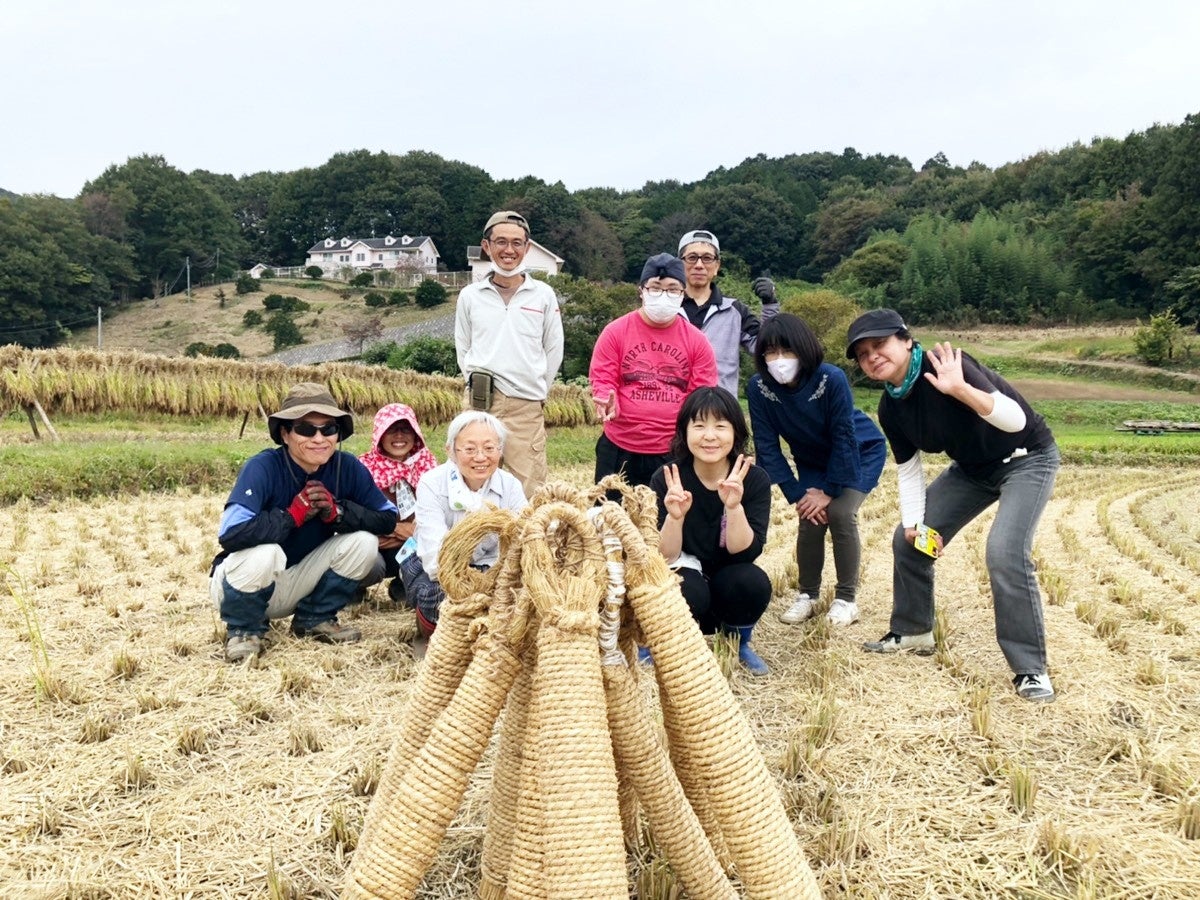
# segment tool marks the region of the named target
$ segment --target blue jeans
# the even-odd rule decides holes
[[[1056,445],[998,465],[987,473],[970,477],[954,462],[927,488],[925,523],[939,531],[946,546],[960,530],[995,502],[999,505],[986,543],[986,562],[993,595],[996,638],[1014,674],[1037,674],[1047,672],[1047,659],[1040,593],[1032,559],[1032,542],[1038,522],[1051,494],[1061,459]],[[903,636],[931,632],[934,619],[934,560],[915,549],[906,539],[902,525],[894,533],[893,606],[890,630]]]

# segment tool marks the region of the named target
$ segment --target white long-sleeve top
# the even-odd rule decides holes
[[[465,287],[458,297],[455,320],[455,340],[458,365],[465,379],[478,370],[492,373],[496,388],[507,396],[528,400],[544,401],[563,359],[564,347],[562,320],[557,298],[550,286],[525,274],[524,282],[506,303],[489,278]]]

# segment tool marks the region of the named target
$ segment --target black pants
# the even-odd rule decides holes
[[[603,477],[614,474],[621,474],[630,486],[644,485],[648,486],[653,475],[671,460],[670,454],[649,454],[637,453],[623,449],[614,443],[602,433],[597,442],[596,449],[595,481],[599,482]],[[610,499],[618,500],[619,496],[610,491]]]
[[[714,571],[706,575],[691,568],[681,567],[675,571],[682,577],[682,593],[694,617],[705,635],[713,633],[722,625],[732,627],[752,626],[759,620],[769,604],[772,590],[770,580],[764,571],[752,563],[737,563]]]

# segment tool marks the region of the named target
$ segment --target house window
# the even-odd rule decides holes
[[[365,262],[365,253],[358,253],[354,256],[356,256],[356,262]]]
[[[382,261],[384,257],[382,253],[378,253],[380,254],[377,254],[377,260]]]
[[[339,257],[339,262],[349,262],[349,254],[340,254]]]
[[[328,261],[332,259],[332,254],[328,253],[324,253],[323,252],[322,257],[324,261]]]

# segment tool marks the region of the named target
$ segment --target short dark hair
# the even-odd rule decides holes
[[[745,416],[736,398],[721,387],[699,387],[687,396],[678,413],[675,432],[669,451],[677,463],[690,463],[693,455],[687,445],[687,431],[691,422],[710,417],[731,422],[734,432],[734,440],[728,458],[732,462],[739,455],[744,453],[749,434]]]
[[[803,383],[824,361],[824,347],[812,328],[800,317],[789,313],[780,313],[773,318],[763,323],[758,334],[754,360],[758,374],[765,379],[770,378],[764,355],[771,350],[795,353],[799,361],[799,378]]]

